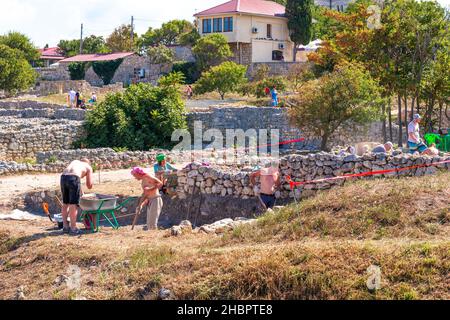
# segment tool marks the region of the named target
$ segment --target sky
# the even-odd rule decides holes
[[[36,46],[41,47],[47,45],[56,46],[61,39],[75,39],[80,37],[81,22],[84,24],[84,36],[93,34],[107,37],[118,25],[131,23],[131,16],[135,16],[135,27],[138,34],[145,33],[150,26],[154,28],[160,27],[163,22],[175,19],[186,19],[192,21],[195,13],[209,8],[227,1],[228,0],[0,0],[0,35],[12,30],[21,32],[29,36]],[[450,7],[450,0],[438,0],[443,6]]]

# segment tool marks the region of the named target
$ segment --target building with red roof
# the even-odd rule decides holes
[[[119,59],[123,59],[131,56],[136,54],[133,52],[118,52],[120,53],[100,54],[82,54],[61,60],[60,63],[86,62],[112,61]]]
[[[285,7],[273,1],[257,0],[232,0],[220,5],[202,11],[195,14],[197,21],[199,32],[202,36],[214,33],[221,33],[227,38],[230,46],[234,54],[234,60],[239,63],[246,65],[254,63],[265,63],[270,62],[293,61],[293,55],[294,43],[290,40],[289,31],[285,14]]]
[[[53,48],[45,47],[47,48],[39,49],[41,55],[40,58],[41,63],[44,67],[48,67],[53,64],[58,62],[64,59],[64,55],[60,54],[57,47],[51,47]]]

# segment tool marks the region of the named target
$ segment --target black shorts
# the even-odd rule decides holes
[[[276,199],[275,195],[260,194],[260,197],[267,209],[272,209],[275,205]]]
[[[62,175],[60,185],[61,183],[61,190],[63,198],[63,204],[70,205],[79,205],[80,201],[81,193],[81,180],[78,176],[72,175]]]

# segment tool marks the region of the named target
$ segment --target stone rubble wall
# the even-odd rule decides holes
[[[310,181],[330,177],[388,169],[401,168],[450,160],[450,156],[442,157],[421,157],[404,154],[393,156],[382,154],[367,154],[361,157],[350,155],[344,157],[325,153],[304,155],[291,155],[280,159],[280,166],[281,178],[284,184],[281,190],[276,193],[277,199],[286,199],[293,198],[294,194],[286,180],[286,176],[291,176],[294,181]],[[182,198],[197,192],[210,195],[229,196],[245,199],[249,199],[259,193],[259,188],[250,185],[250,171],[224,171],[213,167],[199,166],[194,164],[178,173],[178,192]],[[320,190],[330,189],[332,187],[342,185],[345,181],[341,179],[326,182],[306,184],[296,190],[296,198],[303,196],[309,196]],[[380,177],[405,176],[421,176],[435,173],[439,170],[450,170],[450,163],[427,167],[411,169],[395,173],[384,174]]]
[[[188,126],[193,133],[194,121],[202,121],[203,125],[203,132],[212,129],[216,129],[220,130],[225,138],[227,129],[241,129],[245,131],[252,129],[258,130],[263,129],[271,130],[276,129],[280,130],[280,141],[288,141],[301,138],[305,138],[304,142],[295,143],[295,147],[300,150],[304,149],[311,150],[316,150],[320,148],[320,138],[316,138],[307,133],[290,125],[286,109],[267,107],[259,107],[247,106],[245,107],[211,107],[206,111],[191,112],[187,114]],[[350,126],[338,130],[330,139],[330,145],[347,145],[362,142],[374,141],[383,142],[382,122],[375,122],[366,126],[359,126],[355,128]],[[396,141],[398,134],[398,127],[394,124],[394,137],[393,141]]]
[[[63,80],[59,81],[41,81],[37,82],[36,87],[29,93],[34,94],[40,96],[44,96],[52,94],[61,94],[68,93],[70,89],[81,90],[85,95],[89,95],[93,92],[96,92],[98,94],[106,94],[106,93],[123,91],[124,90],[122,82],[119,82],[105,86],[93,86],[88,82],[84,80]]]
[[[81,138],[83,134],[82,125],[82,121],[64,120],[51,120],[43,118],[25,119],[11,117],[2,117],[0,121],[0,159],[7,160],[34,158],[35,154],[39,151],[70,149],[75,141]]]

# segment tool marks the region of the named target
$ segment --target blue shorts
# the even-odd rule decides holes
[[[411,154],[415,153],[417,151],[421,153],[422,153],[429,148],[423,143],[419,143],[419,144],[412,142],[408,141],[408,145],[409,151]]]

